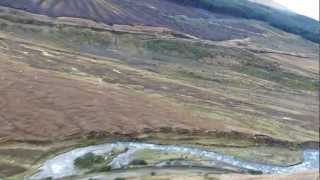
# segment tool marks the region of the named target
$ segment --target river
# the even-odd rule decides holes
[[[132,159],[132,154],[137,150],[145,149],[158,150],[169,152],[180,152],[187,153],[198,156],[205,157],[213,162],[220,162],[232,165],[238,167],[258,171],[265,173],[288,173],[320,168],[319,167],[319,151],[314,149],[303,149],[303,155],[304,159],[302,163],[292,166],[279,166],[242,160],[238,158],[211,151],[206,150],[199,148],[193,148],[184,146],[172,145],[161,145],[130,142],[121,142],[115,143],[97,145],[79,148],[66,152],[44,162],[43,164],[36,173],[27,179],[34,180],[47,178],[45,177],[59,178],[81,174],[81,171],[74,167],[74,160],[90,152],[97,154],[101,154],[109,152],[114,148],[119,146],[128,148],[128,150],[114,158],[110,164],[112,167],[119,168],[128,164]]]

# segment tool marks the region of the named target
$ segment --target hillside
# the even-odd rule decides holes
[[[200,148],[220,152],[248,162],[257,162],[285,167],[290,167],[304,162],[304,154],[300,148],[315,148],[319,143],[319,93],[319,48],[317,44],[274,27],[267,22],[250,19],[204,9],[199,7],[158,0],[143,1],[97,0],[40,1],[34,0],[8,1],[2,0],[0,11],[0,178],[20,179],[34,175],[45,160],[75,148],[104,143],[131,142],[152,143],[160,145],[177,145]],[[211,176],[218,179],[239,178],[262,178],[273,179],[273,175],[256,176],[261,171],[251,171],[245,168],[237,168],[219,160],[210,168],[203,162],[203,157],[194,157],[182,152],[173,153],[143,150],[134,155],[140,158],[146,158],[149,163],[184,159],[194,161],[192,165],[201,168],[171,169],[172,175],[164,170],[140,166],[146,163],[140,159],[137,164],[120,169],[101,168],[99,164],[88,171],[82,171],[71,178],[86,179],[96,176],[106,178],[110,175],[124,174],[130,178],[157,176],[161,178],[180,177],[193,177],[202,178]],[[315,171],[295,173],[309,179]],[[122,147],[113,154],[133,153]],[[279,176],[284,178],[294,176],[290,174]]]
[[[197,1],[187,0],[174,0],[174,2],[184,5],[201,8],[216,13],[228,14],[233,16],[251,19],[259,20],[267,23],[272,26],[280,29],[287,32],[296,34],[301,36],[316,43],[320,43],[320,38],[319,34],[320,26],[319,22],[313,19],[304,16],[289,12],[272,8],[270,6],[266,6],[245,0],[237,1],[239,0],[231,0],[227,1],[221,0],[201,0]]]
[[[297,14],[291,13],[257,4],[246,0],[232,0],[228,1],[220,0],[211,0],[207,1],[203,0],[198,1],[188,0],[167,0],[163,1],[157,0],[151,0],[146,2],[141,0],[136,1],[114,0],[65,0],[61,1],[53,0],[1,0],[0,5],[24,10],[53,17],[64,17],[62,16],[84,18],[111,25],[116,24],[155,26],[166,27],[202,38],[213,40],[222,40],[248,37],[248,36],[259,32],[256,28],[245,22],[241,22],[238,18],[254,19],[262,21],[282,30],[300,35],[309,40],[320,43],[319,35],[320,26],[317,21]],[[211,11],[209,13],[200,9]]]
[[[264,5],[269,6],[276,9],[287,11],[289,11],[289,9],[282,5],[278,3],[273,0],[250,0],[250,1]]]

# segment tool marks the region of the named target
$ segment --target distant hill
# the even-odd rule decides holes
[[[125,25],[139,25],[161,27],[165,27],[193,35],[204,39],[217,40],[240,39],[245,38],[260,31],[252,25],[230,16],[219,13],[213,13],[189,6],[183,6],[172,1],[160,0],[151,0],[145,1],[139,0],[135,1],[115,0],[62,0],[58,1],[54,0],[1,0],[0,5],[13,8],[25,10],[34,13],[51,16],[52,17],[75,17],[89,19],[98,22],[102,22],[108,25],[118,24]]]
[[[249,0],[252,2],[258,3],[263,5],[271,7],[277,9],[281,10],[290,11],[289,9],[282,5],[278,3],[273,0]]]
[[[282,30],[299,35],[314,42],[320,43],[319,23],[313,19],[300,15],[279,10],[280,6],[272,1],[268,3],[264,0],[255,0],[255,2],[269,5],[269,7],[246,0],[150,0],[146,1],[140,0],[133,1],[117,0],[21,0],[1,0],[0,5],[3,6],[25,10],[35,13],[56,17],[64,16],[85,18],[108,24],[116,24],[139,25],[156,26],[167,27],[176,30],[191,34],[198,37],[213,40],[222,40],[248,37],[249,34],[256,33],[257,29],[243,22],[239,18],[259,20],[267,23]],[[202,11],[203,9],[211,12]],[[271,7],[278,7],[276,9]]]
[[[252,2],[245,0],[230,0],[226,1],[222,0],[200,0],[196,1],[190,0],[170,0],[184,5],[188,5],[208,10],[212,12],[226,14],[238,17],[241,17],[249,19],[254,19],[266,22],[272,26],[291,33],[297,34],[305,38],[314,42],[320,43],[320,26],[319,22],[315,20],[305,16],[293,13],[284,12],[284,11],[262,5]]]

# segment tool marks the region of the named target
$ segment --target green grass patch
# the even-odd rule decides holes
[[[319,81],[317,80],[287,72],[284,72],[280,70],[275,70],[265,69],[247,66],[243,67],[242,66],[241,73],[242,73],[270,81],[276,82],[285,86],[296,89],[312,91],[317,91],[319,88]]]
[[[214,78],[213,75],[210,74],[204,71],[191,71],[183,70],[179,70],[178,73],[180,76],[193,79],[200,80],[208,81],[212,81],[220,83],[222,83],[222,80],[218,79],[219,78]]]
[[[217,147],[216,150],[223,153],[224,154],[233,156],[244,160],[260,162],[270,164],[284,166],[288,166],[297,164],[302,162],[303,158],[302,151],[294,149],[283,148],[277,147],[259,147],[237,148],[231,148],[226,147],[222,148]]]
[[[210,54],[208,50],[202,47],[200,43],[182,42],[183,41],[171,40],[162,40],[158,39],[160,40],[154,40],[146,41],[143,47],[150,51],[165,55],[177,57],[187,58],[196,60],[201,58],[204,57],[210,56]]]

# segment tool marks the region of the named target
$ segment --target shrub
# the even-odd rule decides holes
[[[125,178],[119,177],[118,177],[113,180],[125,180]]]
[[[96,155],[93,153],[88,153],[84,155],[75,159],[74,164],[76,167],[83,168],[87,168],[91,167],[96,164],[103,163],[104,161],[104,157],[102,156]]]
[[[148,164],[145,160],[139,159],[135,159],[133,160],[128,164],[131,165],[147,165]]]

